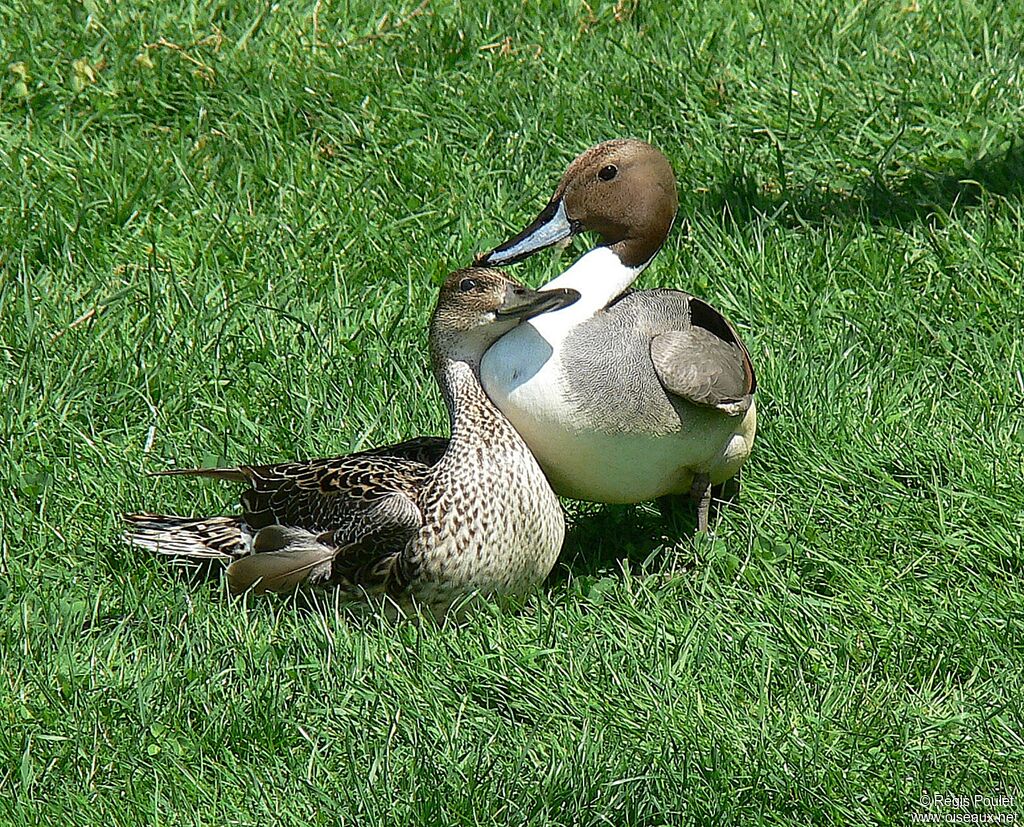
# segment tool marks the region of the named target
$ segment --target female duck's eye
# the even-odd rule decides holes
[[[598,176],[601,181],[612,181],[616,176],[618,171],[616,165],[606,165],[599,171]]]
[[[475,279],[469,278],[463,278],[459,284],[459,290],[462,292],[468,292],[477,289],[479,285]]]

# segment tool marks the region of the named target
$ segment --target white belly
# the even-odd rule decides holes
[[[730,417],[697,409],[690,420],[680,422],[679,430],[661,435],[637,433],[604,433],[588,418],[587,411],[569,404],[555,335],[546,338],[527,322],[509,333],[488,350],[481,365],[482,384],[489,396],[515,426],[537,458],[556,491],[563,496],[606,503],[634,503],[669,494],[689,492],[694,474],[707,473],[716,484],[732,477],[750,455],[756,427],[756,415],[753,405],[744,417]]]

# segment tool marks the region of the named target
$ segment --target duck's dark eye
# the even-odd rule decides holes
[[[469,292],[478,288],[479,284],[475,279],[466,277],[462,279],[459,284],[459,288],[460,292]]]
[[[615,165],[606,165],[599,171],[598,176],[601,181],[611,181],[616,177],[618,170]]]

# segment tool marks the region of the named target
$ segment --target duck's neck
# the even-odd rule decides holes
[[[570,288],[580,292],[581,299],[564,309],[537,317],[530,322],[540,331],[545,324],[560,327],[571,326],[591,317],[623,293],[635,280],[647,265],[649,260],[637,266],[627,266],[613,249],[607,246],[598,246],[587,252],[562,274],[547,284],[541,289]]]
[[[449,413],[451,438],[445,457],[452,458],[461,454],[464,450],[488,441],[521,442],[521,437],[511,424],[485,393],[478,378],[478,363],[456,358],[442,358],[437,360],[435,371]]]

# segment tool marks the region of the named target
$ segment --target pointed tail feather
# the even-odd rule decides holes
[[[249,547],[241,519],[236,517],[190,518],[168,515],[140,514],[123,515],[127,528],[123,537],[128,544],[166,555],[197,559],[215,559],[230,560],[247,552]]]

